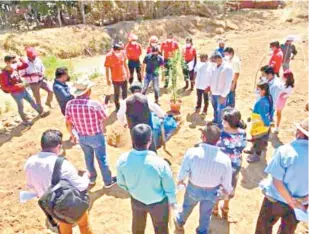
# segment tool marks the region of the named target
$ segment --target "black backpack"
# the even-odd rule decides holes
[[[55,223],[53,219],[66,223],[73,224],[77,222],[82,217],[89,207],[89,198],[87,190],[81,192],[70,184],[69,182],[60,178],[61,168],[62,164],[65,159],[59,156],[56,161],[52,177],[52,184],[45,193],[38,201],[39,205],[46,215],[53,227]]]

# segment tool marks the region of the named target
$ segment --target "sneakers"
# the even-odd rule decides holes
[[[261,161],[260,160],[260,156],[259,155],[255,153],[256,154],[252,154],[247,157],[247,162],[249,163],[253,163]]]
[[[274,133],[277,134],[279,133],[279,127],[277,127],[274,129]]]
[[[112,180],[110,184],[105,184],[104,187],[106,188],[110,188],[117,183],[117,178],[116,177],[112,177]]]

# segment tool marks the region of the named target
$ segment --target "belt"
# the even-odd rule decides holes
[[[194,187],[201,189],[211,190],[216,189],[220,187],[220,185],[219,185],[212,187],[204,187],[198,186],[194,184],[190,181],[189,180],[189,184]]]
[[[79,133],[79,135],[84,137],[91,136],[95,136],[99,134],[104,134],[101,132],[99,132],[97,133],[84,135]]]

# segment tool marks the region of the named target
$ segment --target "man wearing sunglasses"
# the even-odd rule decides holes
[[[20,58],[20,63],[17,63],[16,56],[8,55],[4,57],[6,65],[1,74],[0,79],[0,84],[1,88],[5,93],[9,93],[13,97],[17,104],[19,114],[22,120],[23,125],[29,126],[33,123],[29,121],[24,111],[24,107],[23,100],[26,100],[32,107],[34,109],[42,116],[43,112],[36,104],[33,99],[25,88],[21,79],[18,71],[27,68],[27,64],[24,60]]]

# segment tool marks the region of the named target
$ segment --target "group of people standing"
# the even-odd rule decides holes
[[[44,79],[44,68],[33,48],[27,49],[27,61],[22,60],[17,66],[16,56],[6,56],[5,61],[7,65],[2,72],[1,81],[1,88],[12,95],[18,105],[21,118],[28,125],[27,119],[23,112],[22,99],[29,101],[35,110],[44,117],[45,111],[38,96],[40,87],[48,92],[47,105],[51,105],[52,97],[54,93],[66,120],[66,125],[72,141],[80,144],[84,154],[87,172],[79,172],[67,160],[62,166],[60,178],[67,180],[79,191],[84,191],[95,186],[98,175],[94,165],[94,158],[96,156],[106,190],[117,184],[130,194],[133,218],[132,225],[132,233],[137,234],[145,233],[147,212],[151,217],[156,234],[169,234],[168,220],[171,214],[171,207],[175,212],[174,224],[178,232],[184,232],[184,226],[195,206],[200,204],[200,218],[196,233],[203,234],[209,233],[209,224],[212,215],[218,216],[221,209],[222,218],[228,218],[230,200],[234,197],[237,180],[241,168],[243,151],[249,153],[248,163],[258,162],[266,149],[275,110],[277,113],[276,131],[278,132],[282,110],[294,86],[294,75],[289,69],[289,59],[293,59],[297,52],[289,39],[280,47],[276,41],[269,44],[273,51],[269,64],[261,68],[261,77],[256,88],[256,99],[251,116],[252,126],[250,130],[252,150],[244,151],[247,144],[246,124],[242,121],[241,114],[235,107],[237,81],[240,76],[241,62],[231,47],[225,47],[224,41],[219,41],[219,47],[210,56],[201,52],[199,61],[191,38],[186,38],[186,45],[182,52],[185,83],[184,89],[196,89],[197,99],[195,111],[207,115],[209,98],[214,109],[214,119],[201,130],[201,143],[189,149],[184,155],[176,183],[179,189],[182,185],[186,189],[182,210],[177,209],[176,187],[169,163],[157,155],[157,148],[154,143],[151,121],[151,112],[155,112],[159,118],[164,118],[166,114],[159,105],[159,83],[160,69],[163,69],[164,88],[168,88],[171,68],[170,60],[180,47],[171,34],[159,47],[157,36],[152,36],[149,41],[149,46],[141,66],[140,59],[142,49],[137,37],[131,33],[128,44],[124,47],[119,43],[114,44],[105,61],[107,85],[114,87],[114,100],[118,120],[131,131],[132,150],[121,155],[117,163],[117,176],[112,176],[107,159],[103,123],[108,117],[106,105],[109,101],[109,96],[104,103],[91,99],[91,91],[94,85],[87,77],[81,77],[75,82],[71,90],[67,83],[70,79],[68,68],[62,67],[55,70],[55,79],[52,90]],[[283,218],[279,234],[294,233],[298,222],[293,209],[298,208],[304,210],[308,202],[308,119],[297,125],[296,140],[277,149],[265,171],[272,176],[261,184],[265,196],[256,227],[256,234],[271,233],[272,226],[278,219]],[[29,158],[25,166],[27,186],[40,197],[45,193],[50,185],[55,163],[61,152],[62,133],[56,130],[47,130],[41,137],[42,152]],[[81,233],[92,234],[87,211],[78,222]],[[72,234],[72,225],[59,221],[60,234]],[[20,76],[25,77],[31,88],[36,101],[35,103],[22,84]],[[155,102],[150,101],[145,94],[152,81],[154,88]],[[278,76],[283,62],[284,72],[282,80]],[[128,82],[132,94],[128,97]],[[223,206],[219,206],[219,200],[224,200]],[[136,72],[138,82],[133,81]],[[123,98],[120,102],[120,90]]]

